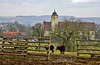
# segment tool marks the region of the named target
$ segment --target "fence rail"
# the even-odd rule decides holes
[[[18,39],[17,37],[17,41],[8,41],[10,40],[6,37],[4,37],[2,41],[2,44],[1,51],[0,55],[22,55],[26,56],[27,55],[27,51],[28,45],[27,47],[28,41],[28,40],[27,38],[25,42],[18,41]],[[19,46],[20,42],[21,43],[25,44],[23,46]],[[22,50],[20,49],[25,48]]]
[[[93,58],[91,57],[96,58],[95,56],[96,54],[99,58],[100,54],[100,40],[78,40],[76,41],[77,45],[77,57],[79,58],[83,58],[79,55],[82,54],[89,54],[90,56],[90,58]],[[84,56],[83,57],[84,59]]]

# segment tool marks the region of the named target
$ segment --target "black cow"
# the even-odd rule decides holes
[[[59,46],[58,46],[56,50],[60,50],[60,53],[63,54],[64,54],[65,50],[65,45],[61,45]]]
[[[54,46],[52,45],[50,45],[50,50],[52,50],[53,53],[54,51]],[[49,47],[45,47],[46,51],[47,50],[49,49]],[[49,52],[46,53],[48,54]]]

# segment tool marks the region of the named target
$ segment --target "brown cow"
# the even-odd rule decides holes
[[[59,46],[58,46],[56,50],[60,50],[60,53],[63,54],[64,54],[65,50],[65,45],[61,45]]]

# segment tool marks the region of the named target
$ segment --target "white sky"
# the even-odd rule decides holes
[[[70,16],[83,17],[100,17],[100,0],[0,0],[0,16],[10,16],[25,15],[40,15],[38,16],[43,15],[51,15],[54,9],[57,11],[58,15],[66,15]]]
[[[99,2],[99,0],[72,0],[72,2]]]

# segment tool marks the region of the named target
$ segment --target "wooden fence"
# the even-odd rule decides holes
[[[1,49],[0,55],[17,55],[22,56],[20,55],[26,56],[27,54],[31,54],[26,52],[32,51],[43,52],[47,52],[47,54],[45,54],[47,57],[47,61],[49,59],[50,53],[50,40],[52,39],[48,38],[35,38],[39,40],[35,41],[33,41],[33,38],[29,38],[15,37],[3,37],[2,44],[0,44],[2,46]],[[42,55],[44,54],[39,54],[38,52],[38,54],[34,52],[34,55]],[[48,47],[48,50],[45,49],[45,47]]]
[[[13,42],[10,37],[10,41],[9,38],[5,37],[3,37],[1,50],[0,55],[18,55],[22,56],[20,55],[26,56],[27,55],[27,51],[28,45],[27,47],[28,43],[28,39],[27,39],[24,41],[19,41],[19,39],[17,38],[12,40],[14,40]]]
[[[100,56],[100,40],[78,40],[76,41],[77,45],[77,57],[80,58],[99,58]]]

